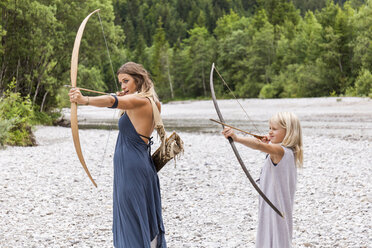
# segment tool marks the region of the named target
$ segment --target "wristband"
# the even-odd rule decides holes
[[[107,108],[117,108],[118,104],[118,99],[116,95],[114,94],[110,94],[113,98],[114,96],[115,101],[113,105],[110,107]]]

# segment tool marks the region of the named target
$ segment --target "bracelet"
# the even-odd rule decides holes
[[[118,99],[116,95],[114,94],[110,94],[113,98],[114,96],[115,101],[113,105],[110,107],[107,108],[117,108],[118,104]]]
[[[85,105],[89,105],[89,97],[87,96],[88,101],[87,102]]]

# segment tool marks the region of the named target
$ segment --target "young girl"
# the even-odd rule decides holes
[[[268,135],[261,140],[249,137],[240,137],[235,134],[231,128],[226,127],[222,132],[226,138],[230,137],[235,141],[249,147],[267,153],[265,163],[262,169],[259,181],[260,188],[275,206],[284,214],[284,219],[275,213],[269,205],[260,198],[259,201],[258,226],[256,244],[256,248],[284,248],[291,247],[293,227],[293,220],[292,216],[297,177],[297,171],[296,167],[302,167],[303,161],[302,134],[300,123],[298,119],[293,113],[285,112],[274,114],[269,121],[270,130]]]

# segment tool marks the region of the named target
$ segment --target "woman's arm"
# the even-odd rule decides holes
[[[115,101],[115,97],[111,95],[97,96],[92,97],[88,96],[83,96],[79,89],[72,88],[69,93],[70,98],[70,102],[75,102],[79,104],[88,105],[99,107],[111,107],[114,105]],[[133,95],[126,95],[122,96],[117,96],[118,102],[118,104],[117,108],[122,109],[127,109],[125,110],[131,109],[142,106],[143,105],[147,103],[147,99],[139,97],[137,97]]]

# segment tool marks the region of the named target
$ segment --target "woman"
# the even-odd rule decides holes
[[[114,155],[114,178],[113,201],[113,239],[115,247],[127,247],[131,248],[142,247],[166,247],[161,209],[161,201],[159,181],[156,170],[151,157],[150,148],[152,142],[150,137],[154,129],[153,112],[151,100],[155,102],[160,112],[160,104],[154,89],[153,83],[150,78],[148,72],[139,64],[128,62],[120,67],[117,74],[122,90],[116,95],[111,95],[92,97],[83,96],[78,89],[71,89],[69,93],[70,101],[80,104],[121,109],[123,113],[119,121],[119,132]]]

